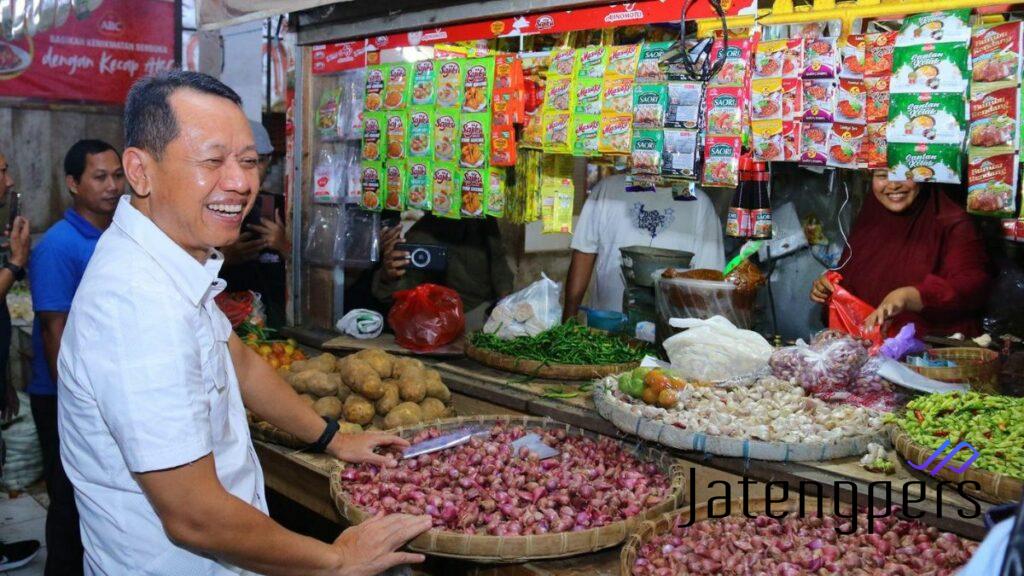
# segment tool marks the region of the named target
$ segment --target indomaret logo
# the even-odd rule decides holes
[[[627,21],[642,20],[644,17],[644,11],[636,9],[636,3],[624,3],[622,11],[610,13],[605,16],[604,21],[608,23],[614,23]]]

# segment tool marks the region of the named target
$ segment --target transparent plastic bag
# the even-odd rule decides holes
[[[800,385],[809,393],[816,393],[846,386],[850,381],[854,379],[868,358],[867,352],[861,344],[849,337],[820,339],[817,343],[808,345],[800,341],[794,346],[780,349],[772,354],[769,365],[775,377],[793,382]]]
[[[706,320],[690,318],[684,319],[674,318],[669,321],[671,326],[685,330],[665,340],[664,347],[672,366],[683,378],[705,382],[723,382],[750,378],[764,371],[772,354],[773,348],[765,339],[755,332],[738,328],[724,317],[715,316]]]
[[[560,303],[562,287],[560,283],[553,281],[542,273],[542,278],[523,289],[500,300],[490,315],[484,327],[484,332],[496,334],[501,339],[511,339],[524,336],[534,336],[555,326],[561,321],[562,307]]]

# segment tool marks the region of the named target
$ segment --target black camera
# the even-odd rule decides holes
[[[447,248],[443,246],[422,244],[398,244],[395,249],[409,253],[410,268],[431,271],[444,271],[447,267]]]

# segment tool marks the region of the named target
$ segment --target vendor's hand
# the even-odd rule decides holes
[[[329,574],[343,574],[347,576],[372,576],[383,573],[393,567],[405,564],[422,563],[425,559],[424,555],[396,551],[410,540],[430,529],[433,523],[429,516],[415,516],[403,514],[394,514],[386,516],[379,514],[371,519],[348,529],[341,533],[334,543],[340,554],[343,564]]]
[[[235,265],[257,259],[260,253],[267,245],[266,241],[261,237],[251,232],[247,231],[241,234],[236,242],[230,245],[221,248],[226,265]]]
[[[893,290],[885,297],[881,303],[867,318],[864,323],[865,329],[870,329],[883,324],[898,315],[906,311],[917,312],[922,309],[920,292],[914,287],[908,286]]]
[[[833,285],[822,275],[814,281],[810,295],[811,300],[820,304],[825,304],[834,291]]]
[[[13,225],[13,229],[9,231],[10,263],[23,268],[27,265],[30,251],[30,233],[28,220],[21,216],[16,217]]]
[[[18,414],[20,406],[20,400],[13,385],[8,383],[5,390],[6,402],[3,410],[0,414],[0,421],[5,423],[11,420]]]
[[[373,465],[381,466],[387,461],[386,457],[373,451],[379,447],[393,446],[404,449],[410,445],[408,441],[396,435],[382,432],[363,432],[356,434],[337,434],[328,446],[327,452],[341,460],[352,463],[367,463]]]
[[[404,276],[409,262],[409,254],[404,251],[400,251],[396,249],[397,244],[403,242],[402,231],[401,225],[387,229],[383,234],[382,267],[383,280],[388,283],[394,282]]]
[[[274,250],[283,255],[289,254],[291,246],[288,240],[285,226],[279,215],[275,212],[273,221],[264,219],[258,224],[252,224],[247,228],[262,238],[267,248]]]

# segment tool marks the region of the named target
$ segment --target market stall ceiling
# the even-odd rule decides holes
[[[254,20],[330,5],[347,4],[353,0],[197,0],[198,24],[199,29],[204,30],[217,29]]]

